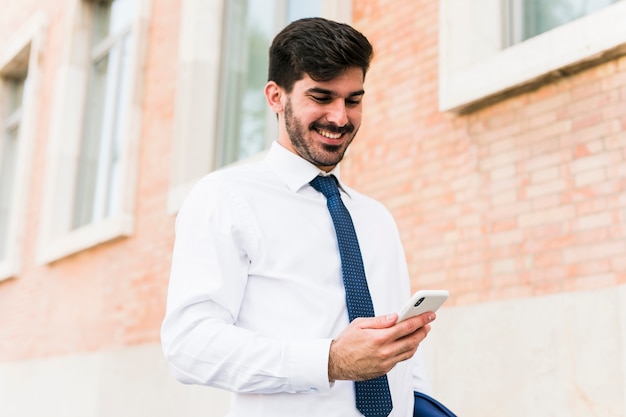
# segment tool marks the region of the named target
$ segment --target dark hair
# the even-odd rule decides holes
[[[373,55],[373,47],[364,35],[349,25],[332,21],[322,18],[304,18],[291,23],[282,30],[274,39],[269,50],[269,60],[268,81],[273,81],[290,93],[295,82],[303,78],[306,73],[315,81],[328,81],[339,75],[348,68],[355,67],[362,68],[364,78]]]

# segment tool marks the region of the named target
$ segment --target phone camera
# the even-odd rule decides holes
[[[418,307],[424,300],[425,298],[423,297],[419,299],[418,300],[414,305],[414,307]]]

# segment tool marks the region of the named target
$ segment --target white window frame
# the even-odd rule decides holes
[[[147,43],[148,27],[151,10],[151,0],[138,0],[134,2],[135,12],[131,28],[128,105],[128,115],[122,128],[124,142],[121,154],[121,176],[124,180],[115,199],[116,203],[111,215],[73,230],[72,225],[77,169],[81,140],[85,98],[90,63],[89,34],[90,26],[85,22],[90,0],[66,0],[67,17],[61,63],[57,73],[52,111],[48,154],[46,160],[46,177],[43,209],[37,258],[40,263],[49,263],[114,239],[131,235],[134,230],[134,213],[138,171],[138,154],[141,126],[141,103],[143,79],[143,68]]]
[[[440,0],[440,15],[439,110],[444,111],[466,111],[542,84],[560,76],[626,53],[626,1],[619,2],[505,49],[503,25],[505,14],[502,0]]]
[[[99,40],[97,44],[92,44],[89,53],[89,67],[92,68],[105,57],[108,63],[106,72],[107,86],[104,96],[100,98],[103,102],[102,125],[97,133],[98,151],[94,183],[89,185],[93,187],[94,194],[92,199],[90,199],[91,207],[88,224],[105,219],[115,204],[115,200],[119,195],[113,187],[122,185],[118,178],[114,178],[113,149],[116,138],[121,132],[116,135],[117,128],[124,125],[117,118],[123,121],[126,113],[125,106],[129,104],[124,100],[125,85],[123,85],[124,77],[130,75],[124,73],[123,60],[124,43],[128,38],[132,39],[131,27],[130,23],[126,26],[113,33],[109,33]],[[75,210],[86,201],[79,196],[80,190],[76,189],[74,198]],[[72,221],[76,222],[78,213],[74,213]],[[117,54],[112,53],[113,49],[117,49]],[[86,157],[81,152],[80,158]],[[86,123],[85,117],[82,123]],[[84,141],[86,137],[80,137]],[[130,0],[128,4],[132,4]]]
[[[47,25],[47,15],[43,12],[38,12],[16,31],[9,40],[0,46],[0,84],[4,84],[4,78],[12,72],[15,66],[27,67],[27,81],[24,88],[20,113],[16,115],[19,119],[11,121],[19,127],[15,173],[16,185],[22,185],[13,187],[9,212],[8,232],[6,237],[7,249],[5,256],[0,261],[0,280],[17,277],[21,270],[24,237],[28,211],[27,204],[32,167],[32,157],[34,153],[34,147],[38,110],[38,102],[36,98],[40,93],[40,67],[39,63],[43,47],[43,42]],[[4,101],[5,85],[0,85],[0,101]]]
[[[176,86],[176,98],[174,118],[174,131],[172,143],[172,160],[167,208],[169,213],[176,213],[180,207],[184,198],[199,179],[216,168],[215,163],[219,145],[217,136],[220,99],[219,94],[222,47],[223,20],[225,0],[183,0],[178,62],[178,76]],[[330,19],[350,23],[352,14],[351,0],[324,0],[322,4],[322,15]],[[244,163],[262,157],[264,151],[247,160],[234,163]]]

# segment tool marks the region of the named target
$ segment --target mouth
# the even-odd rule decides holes
[[[323,137],[331,141],[335,142],[340,140],[345,133],[351,133],[354,129],[351,124],[346,125],[342,127],[339,127],[331,125],[324,126],[316,124],[311,125],[311,129]]]
[[[344,133],[338,132],[332,132],[327,130],[321,129],[315,129],[316,132],[322,136],[323,136],[329,139],[336,140],[340,138],[343,134]]]

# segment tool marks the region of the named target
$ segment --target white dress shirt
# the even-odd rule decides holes
[[[234,392],[232,406],[228,416],[261,416],[282,417],[307,416],[340,417],[361,416],[355,406],[353,381],[340,381],[330,384],[328,378],[328,360],[330,343],[349,323],[336,236],[324,196],[309,185],[320,169],[274,142],[264,160],[211,173],[199,182],[186,199],[178,215],[166,314],[161,333],[164,353],[176,378],[183,383],[209,385]],[[379,203],[351,189],[340,181],[342,198],[352,216],[362,253],[368,283],[376,315],[397,312],[409,298],[410,290],[406,261],[395,222],[389,212]],[[412,417],[413,390],[430,392],[420,355],[415,355],[413,359],[399,363],[387,374],[394,406],[391,417]],[[332,173],[340,179],[338,167]]]

